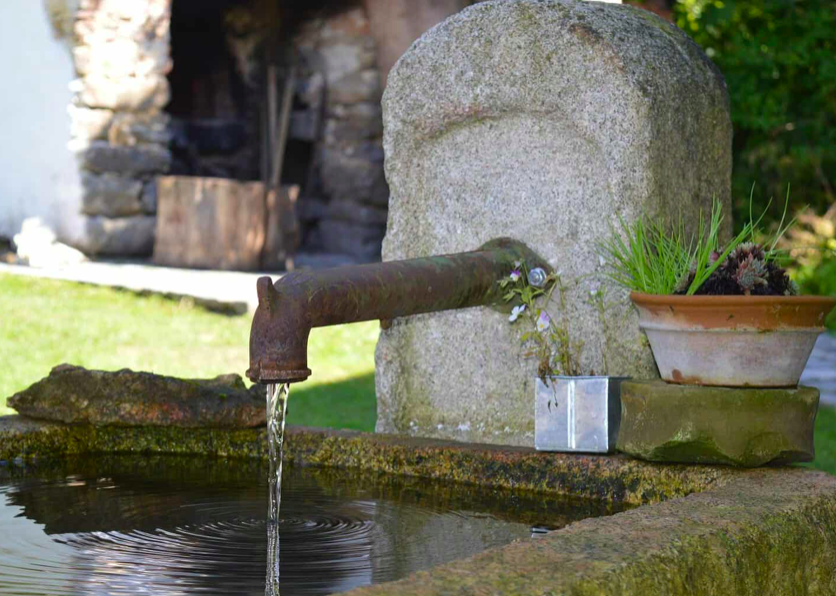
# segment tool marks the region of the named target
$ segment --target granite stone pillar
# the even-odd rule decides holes
[[[561,275],[562,289],[549,307],[583,373],[657,377],[655,365],[625,292],[607,283],[596,245],[619,215],[631,223],[643,213],[651,217],[681,216],[688,226],[696,224],[701,210],[707,212],[715,195],[729,207],[732,133],[727,92],[720,72],[693,41],[673,25],[648,12],[630,6],[566,0],[493,0],[469,7],[423,35],[392,69],[383,101],[385,167],[391,195],[384,261],[472,250],[495,237],[508,236],[524,242],[548,260]],[[535,362],[520,345],[520,327],[509,325],[507,316],[486,307],[400,319],[381,334],[377,355],[378,431],[533,446]]]

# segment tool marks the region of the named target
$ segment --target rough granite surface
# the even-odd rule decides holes
[[[564,288],[549,306],[554,325],[568,333],[572,352],[580,360],[582,372],[653,378],[659,376],[625,291],[610,286],[602,276],[606,266],[596,253],[596,243],[607,235],[618,214],[630,223],[643,213],[651,217],[680,216],[690,226],[709,208],[714,195],[727,207],[730,201],[731,129],[727,92],[721,74],[686,34],[653,14],[630,6],[566,0],[494,0],[473,5],[430,30],[412,46],[391,72],[383,102],[387,177],[391,190],[388,230],[383,249],[384,261],[473,250],[495,237],[509,236],[526,243],[559,270]],[[510,326],[502,313],[482,308],[417,316],[397,321],[381,334],[377,352],[378,431],[506,444],[533,445],[533,397],[537,363],[524,357],[519,341],[521,326]]]
[[[606,517],[583,520],[534,540],[518,542],[409,576],[405,579],[348,592],[349,596],[371,596],[395,594],[402,596],[509,596],[822,596],[836,594],[836,479],[826,473],[798,470],[757,470],[716,489]]]
[[[620,451],[645,460],[660,462],[723,464],[751,467],[772,463],[806,462],[814,459],[814,425],[819,403],[819,390],[810,386],[793,389],[731,388],[671,384],[658,380],[623,382],[621,390],[622,414],[617,446]]]
[[[74,424],[109,425],[244,428],[267,424],[262,389],[248,390],[239,375],[231,374],[205,380],[190,380],[132,371],[126,369],[114,372],[88,370],[81,367],[64,364],[51,369],[50,375],[8,399],[8,405],[29,418]]]

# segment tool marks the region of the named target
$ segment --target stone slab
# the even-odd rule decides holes
[[[631,6],[564,0],[481,1],[426,32],[393,67],[383,99],[385,170],[391,193],[384,261],[474,250],[493,238],[506,236],[526,243],[560,273],[564,288],[549,306],[554,325],[569,335],[571,355],[580,362],[581,373],[653,378],[658,374],[626,292],[605,280],[606,265],[597,254],[596,243],[607,236],[618,213],[628,224],[644,213],[650,217],[678,217],[693,226],[715,197],[730,205],[731,127],[726,86],[720,73],[688,35],[655,15]],[[512,327],[501,313],[479,308],[406,318],[382,333],[377,352],[378,431],[533,446],[534,436],[533,396],[538,362],[525,357],[520,342],[521,326]]]
[[[147,214],[156,214],[157,210],[158,197],[156,180],[152,180],[144,183],[140,196],[140,201],[143,211]]]
[[[99,175],[88,172],[82,172],[81,176],[82,196],[82,213],[89,215],[97,215],[109,217],[121,217],[139,214],[143,211],[143,205],[140,197],[143,190],[143,182],[134,178],[128,178],[108,173]]]
[[[104,141],[92,141],[88,147],[81,152],[81,164],[83,168],[99,173],[109,172],[126,176],[137,176],[164,173],[170,168],[172,157],[170,151],[162,146],[158,145],[124,146],[112,145]]]
[[[759,470],[717,489],[605,517],[584,520],[530,541],[521,541],[412,575],[402,580],[347,592],[347,596],[443,596],[557,595],[600,596],[793,596],[799,594],[822,596],[836,593],[836,478],[822,472],[798,470]]]
[[[661,462],[725,464],[752,467],[768,464],[812,461],[814,457],[813,430],[819,402],[819,390],[809,387],[790,389],[729,388],[669,384],[662,381],[628,381],[621,384],[622,414],[617,447],[620,451],[645,460]]]
[[[168,146],[172,138],[171,119],[168,114],[152,110],[144,113],[122,112],[115,114],[110,125],[107,138],[110,144],[118,146],[134,146],[144,144],[151,144]]]
[[[383,153],[379,145],[374,142],[353,145],[345,148],[323,148],[322,153],[322,178],[325,192],[336,201],[351,201],[381,206],[385,206],[388,199],[388,194],[383,167]]]
[[[0,416],[0,462],[30,462],[99,453],[197,455],[217,457],[247,458],[252,457],[267,458],[266,428],[238,429],[234,430],[211,428],[187,428],[170,426],[142,427],[73,425],[29,419],[21,416]]]
[[[263,390],[256,385],[253,391],[248,390],[240,376],[234,374],[199,380],[181,379],[144,372],[136,372],[126,369],[114,372],[88,370],[81,367],[65,364],[54,367],[47,377],[9,398],[7,404],[28,418],[72,424],[131,426],[153,426],[242,428],[266,425]]]
[[[186,298],[210,310],[230,314],[244,314],[257,308],[256,280],[267,273],[253,273],[160,267],[138,262],[110,262],[96,261],[79,263],[72,266],[53,265],[39,268],[0,263],[0,274],[15,275],[59,280],[118,288],[140,293],[151,293],[179,299]],[[271,272],[274,278],[279,277],[275,272]]]
[[[364,225],[370,225],[385,226],[387,219],[387,210],[367,205],[358,204],[353,202],[345,201],[332,201],[327,207],[324,218],[339,220]]]
[[[157,222],[155,217],[147,215],[137,215],[127,217],[111,218],[100,216],[83,216],[85,235],[74,244],[87,255],[95,255],[99,256],[114,255],[122,257],[140,257],[149,255],[153,252],[155,232]]]
[[[71,125],[70,130],[72,138],[82,141],[104,140],[107,139],[110,126],[114,116],[113,110],[99,109],[94,109],[72,105],[67,108],[70,115]]]
[[[385,232],[385,225],[366,225],[359,223],[343,221],[336,219],[325,219],[320,222],[320,228],[325,249],[330,252],[343,253],[359,259],[375,260],[379,257],[381,242]]]
[[[113,79],[102,75],[91,75],[78,79],[71,84],[71,90],[77,93],[79,103],[86,107],[114,110],[135,111],[162,109],[168,102],[170,98],[170,91],[166,75],[159,74],[139,77],[126,77]]]
[[[347,592],[351,596],[394,594],[401,596],[479,596],[565,594],[592,596],[713,596],[718,594],[744,596],[832,595],[836,589],[836,478],[825,473],[795,468],[744,470],[720,466],[658,465],[616,456],[611,457],[540,453],[530,449],[289,427],[285,451],[291,465],[331,466],[369,472],[385,472],[536,491],[534,495],[572,494],[646,505],[608,517],[587,519],[542,536],[494,549],[392,582]],[[266,459],[266,429],[232,431],[215,429],[83,427],[30,422],[15,416],[0,418],[0,460],[86,453],[174,453]]]

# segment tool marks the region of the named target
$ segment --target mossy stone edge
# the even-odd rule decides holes
[[[376,596],[386,594],[409,596],[467,595],[676,596],[718,595],[755,596],[823,595],[836,593],[836,479],[824,473],[795,469],[751,471],[719,488],[602,518],[586,519],[532,541],[516,543],[426,571],[394,583],[372,586],[349,593],[353,596]]]
[[[627,381],[621,384],[622,415],[617,445],[618,450],[647,461],[677,463],[722,464],[745,467],[813,461],[814,457],[813,433],[819,402],[819,389],[801,386],[793,389],[733,388],[670,384],[660,380],[650,381]]]
[[[646,505],[611,517],[588,519],[530,541],[519,542],[410,576],[402,581],[358,589],[349,594],[364,596],[395,593],[406,596],[514,594],[522,596],[547,594],[643,596],[690,594],[778,595],[836,593],[836,478],[823,473],[794,468],[743,470],[720,466],[659,465],[616,456],[612,457],[541,453],[525,448],[462,444],[438,440],[290,427],[285,452],[293,464],[352,468],[532,490],[547,494],[566,493]],[[88,453],[174,453],[233,458],[265,458],[265,429],[240,430],[69,426],[42,423],[13,416],[0,419],[0,460],[33,460]]]
[[[567,494],[636,505],[659,502],[701,491],[728,482],[738,472],[724,467],[658,466],[620,456],[607,457],[538,452],[530,448],[458,443],[450,441],[289,426],[284,447],[285,461],[298,464],[343,468],[361,468],[371,471],[557,494]],[[0,461],[30,461],[93,453],[132,453],[198,455],[233,458],[267,458],[266,428],[236,430],[199,428],[69,425],[37,421],[18,416],[0,417]]]

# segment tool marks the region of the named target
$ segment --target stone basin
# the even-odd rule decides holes
[[[704,594],[831,594],[836,592],[836,477],[802,468],[735,469],[730,467],[651,464],[619,456],[589,456],[538,452],[530,448],[456,443],[441,440],[289,427],[286,443],[286,459],[294,464],[348,468],[535,491],[547,495],[575,495],[641,506],[612,516],[582,520],[535,540],[521,541],[425,571],[396,582],[361,588],[350,593],[356,596],[378,594],[420,595],[547,594],[621,595]],[[266,458],[266,430],[260,429],[239,430],[73,426],[42,423],[13,416],[0,418],[0,460],[32,459],[91,453],[178,453],[233,458]]]

